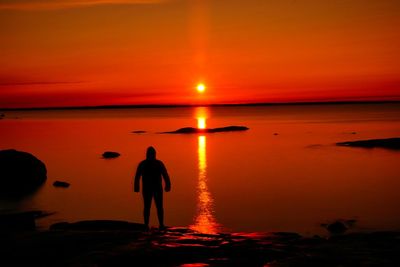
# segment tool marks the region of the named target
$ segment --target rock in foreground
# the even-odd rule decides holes
[[[11,149],[9,150],[0,150],[0,195],[12,196],[28,194],[34,191],[47,180],[47,172],[45,164],[30,153],[18,151]]]
[[[36,219],[50,215],[50,213],[46,213],[42,211],[26,211],[22,212],[0,213],[0,232],[16,231],[20,231],[35,230],[36,226]]]
[[[400,233],[395,232],[357,233],[346,235],[335,236],[328,239],[318,237],[306,238],[294,233],[262,233],[252,232],[209,234],[202,234],[186,228],[170,228],[165,231],[152,230],[148,232],[113,228],[122,222],[114,221],[105,221],[103,226],[96,231],[91,224],[104,223],[100,221],[87,221],[88,226],[83,228],[77,225],[84,223],[72,224],[78,227],[74,229],[65,228],[41,232],[11,233],[4,234],[0,240],[0,257],[2,266],[95,266],[103,267],[114,266],[255,266],[353,266],[400,266],[400,259],[398,255],[400,251]],[[110,228],[104,226],[108,224],[114,226]]]
[[[210,133],[227,132],[244,131],[249,130],[249,128],[244,126],[228,126],[226,127],[214,128],[210,128],[202,129],[191,127],[180,128],[180,129],[174,131],[162,132],[160,133],[167,134],[192,134],[201,133],[199,134],[206,133]]]
[[[400,150],[400,138],[388,138],[386,139],[371,139],[367,140],[351,141],[337,143],[338,146],[348,146],[352,147],[371,148],[382,148],[396,150]]]

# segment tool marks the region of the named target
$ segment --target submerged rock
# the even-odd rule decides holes
[[[356,147],[367,148],[383,148],[387,149],[400,150],[400,138],[389,138],[385,139],[376,139],[362,140],[354,141],[340,142],[335,145],[342,146]]]
[[[324,223],[320,225],[325,228],[330,234],[334,235],[338,235],[343,234],[347,231],[354,227],[356,225],[357,221],[356,219],[339,219],[329,223]]]
[[[47,171],[44,163],[30,153],[18,151],[13,149],[0,151],[0,195],[10,195],[10,196],[27,194],[34,191],[46,181],[47,177]]]
[[[70,183],[62,181],[55,181],[53,184],[54,187],[59,187],[68,188],[70,185]]]
[[[244,131],[249,130],[249,128],[244,126],[226,126],[228,127],[210,128],[202,129],[191,127],[185,127],[174,131],[162,132],[160,133],[167,134],[186,134],[205,133],[210,133],[225,132]]]
[[[117,152],[107,151],[103,153],[102,156],[103,158],[108,159],[112,158],[116,158],[120,156],[120,153]]]
[[[344,223],[340,221],[337,221],[327,225],[326,228],[331,234],[342,234],[348,230],[348,228]]]

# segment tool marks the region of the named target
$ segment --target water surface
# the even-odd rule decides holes
[[[166,164],[172,180],[172,192],[164,194],[167,225],[188,226],[198,231],[212,233],[220,230],[245,231],[296,231],[305,234],[311,234],[323,232],[319,224],[337,219],[357,219],[358,230],[400,229],[399,203],[400,173],[399,165],[400,152],[381,149],[363,149],[334,146],[335,142],[374,138],[384,138],[400,136],[400,106],[396,104],[310,105],[247,107],[178,108],[30,111],[5,111],[6,118],[0,121],[1,149],[12,148],[33,153],[46,164],[48,171],[48,180],[44,187],[33,196],[17,203],[1,201],[1,209],[40,209],[57,213],[41,220],[40,224],[44,227],[54,222],[90,219],[118,219],[142,222],[142,195],[133,192],[133,176],[139,161],[144,159],[146,148],[151,145],[157,149],[158,157]],[[242,132],[184,135],[159,134],[158,132],[173,130],[183,127],[220,127],[230,125],[243,125],[249,127],[250,131]],[[100,155],[107,150],[121,152],[121,157],[111,160],[103,160]],[[68,181],[72,186],[67,189],[53,188],[52,183],[56,180]],[[157,225],[156,214],[153,205],[150,223]],[[131,133],[137,130],[145,130],[143,134]]]

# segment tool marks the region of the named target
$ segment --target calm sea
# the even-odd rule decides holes
[[[305,234],[324,233],[320,224],[340,219],[355,219],[357,230],[400,229],[400,167],[400,152],[381,149],[365,149],[334,146],[336,142],[362,139],[400,137],[400,104],[348,104],[344,105],[309,105],[250,107],[172,108],[37,111],[5,111],[6,118],[0,121],[0,149],[12,148],[32,153],[47,165],[48,179],[45,185],[33,196],[20,201],[1,201],[0,206],[1,210],[12,209],[25,210],[38,209],[56,213],[38,222],[44,228],[55,222],[91,219],[115,219],[142,222],[142,195],[133,192],[132,181],[138,162],[144,159],[146,148],[151,145],[156,148],[158,158],[165,163],[172,180],[172,192],[164,194],[166,224],[170,226],[188,226],[201,232],[232,231],[295,231]],[[220,127],[229,125],[242,125],[251,128],[245,132],[182,135],[158,134],[163,131],[175,130],[182,127]],[[101,157],[104,151],[115,151],[122,154],[118,159],[106,160]],[[54,188],[51,184],[56,180],[67,181],[72,185],[67,189]],[[153,205],[151,216],[151,225],[158,225]],[[131,133],[139,130],[147,133]]]

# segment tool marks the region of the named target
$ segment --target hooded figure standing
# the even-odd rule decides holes
[[[156,159],[156,150],[151,146],[147,148],[146,159],[140,162],[137,169],[134,181],[134,191],[139,193],[140,189],[140,177],[142,177],[142,192],[144,203],[144,209],[143,214],[144,218],[144,222],[146,229],[149,229],[149,224],[150,210],[153,197],[154,198],[157,210],[159,225],[160,229],[165,229],[164,220],[163,199],[163,195],[162,178],[164,179],[165,185],[165,191],[168,192],[171,190],[171,186],[170,179],[165,166],[162,161]]]

